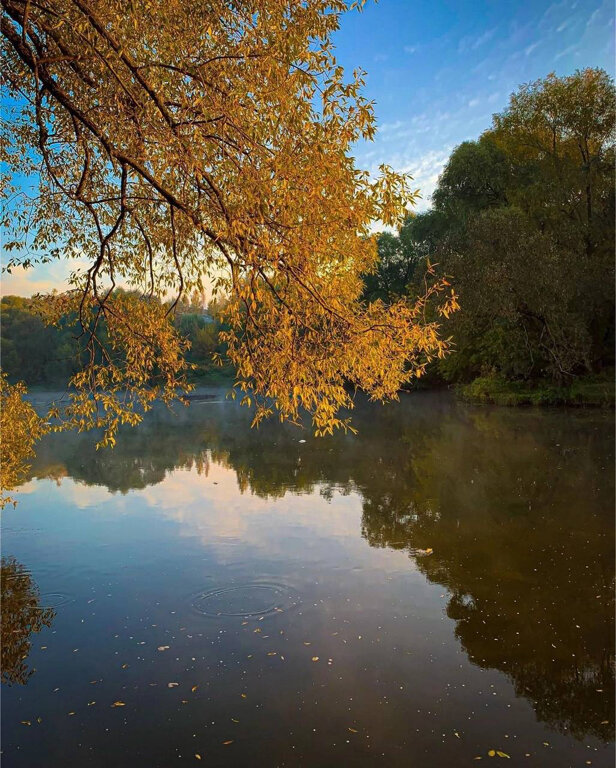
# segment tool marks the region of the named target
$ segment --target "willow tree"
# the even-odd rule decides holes
[[[2,34],[9,102],[3,157],[13,174],[32,174],[36,195],[14,176],[7,213],[13,232],[7,246],[14,249],[7,267],[31,264],[30,252],[47,258],[88,259],[89,269],[73,273],[65,293],[43,297],[40,310],[51,324],[70,311],[79,318],[87,364],[72,380],[72,403],[60,416],[80,429],[102,425],[108,443],[120,422],[135,422],[156,396],[168,399],[187,386],[182,344],[169,319],[181,295],[202,289],[206,281],[228,298],[225,342],[246,400],[256,404],[256,421],[276,409],[282,418],[298,419],[302,407],[310,413],[317,434],[347,424],[335,414],[352,403],[345,382],[361,387],[375,399],[386,399],[448,348],[435,323],[424,321],[425,296],[392,304],[362,302],[362,276],[374,269],[377,256],[371,223],[396,224],[414,200],[407,178],[382,165],[378,179],[356,167],[351,147],[375,134],[373,106],[362,94],[364,73],[358,70],[348,79],[335,60],[331,38],[343,13],[363,3],[337,0],[3,0]],[[430,280],[425,293],[439,293],[442,315],[456,309],[455,297],[442,281]],[[141,293],[117,293],[116,284],[128,285]]]

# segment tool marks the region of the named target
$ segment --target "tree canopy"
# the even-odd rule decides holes
[[[439,179],[431,211],[409,218],[397,237],[385,235],[380,250],[384,260],[373,280],[396,269],[402,273],[411,264],[413,274],[420,275],[426,255],[448,274],[460,298],[461,310],[446,325],[455,342],[455,353],[438,363],[438,370],[448,381],[465,382],[482,375],[524,380],[550,379],[557,383],[571,382],[573,377],[614,364],[614,184],[615,94],[613,80],[601,69],[585,69],[560,79],[554,75],[520,87],[511,97],[508,108],[493,117],[493,125],[475,141],[465,141],[454,150]],[[417,278],[397,288],[402,293],[417,286]]]
[[[393,396],[401,384],[423,371],[428,361],[448,351],[436,321],[424,322],[425,299],[363,302],[361,276],[374,270],[377,256],[371,222],[397,223],[413,200],[407,178],[384,166],[376,179],[355,166],[352,143],[375,135],[373,106],[362,94],[364,73],[356,70],[349,80],[334,58],[331,37],[342,13],[364,4],[345,0],[206,0],[152,0],[128,4],[122,0],[5,0],[1,22],[4,68],[9,100],[5,114],[3,158],[9,169],[4,224],[11,230],[9,266],[31,264],[34,258],[87,258],[90,268],[71,277],[69,290],[41,301],[42,317],[51,324],[73,311],[79,321],[87,363],[72,379],[72,403],[64,418],[81,428],[104,425],[110,442],[119,423],[138,421],[138,409],[148,408],[155,397],[172,398],[185,384],[185,346],[168,319],[183,294],[201,291],[208,276],[217,292],[228,297],[224,343],[237,372],[238,386],[257,402],[256,420],[276,409],[282,418],[298,419],[301,408],[308,409],[319,434],[345,424],[335,416],[340,407],[351,405],[347,381],[382,399]],[[456,309],[455,295],[441,282],[432,280],[427,293],[442,294],[442,315]],[[114,292],[119,282],[141,292],[139,296]],[[21,175],[32,176],[36,190],[33,195]],[[172,299],[170,305],[151,300],[157,295]],[[105,320],[105,339],[96,333]]]

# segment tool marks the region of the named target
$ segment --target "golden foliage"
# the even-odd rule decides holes
[[[111,443],[119,422],[135,423],[156,396],[170,397],[186,387],[182,345],[167,317],[184,293],[201,292],[208,277],[217,296],[228,298],[224,339],[238,372],[238,386],[259,403],[256,420],[276,409],[282,418],[298,419],[300,408],[307,408],[319,435],[347,423],[336,416],[339,407],[353,404],[343,385],[349,381],[379,399],[395,396],[397,389],[448,348],[435,323],[424,321],[425,296],[413,302],[362,304],[362,276],[375,268],[377,253],[370,227],[376,220],[391,226],[401,220],[416,197],[408,178],[383,165],[376,179],[354,165],[353,142],[375,136],[374,106],[363,97],[364,72],[357,70],[349,80],[335,59],[331,38],[341,14],[364,4],[345,0],[144,0],[138,4],[123,0],[6,0],[1,31],[12,105],[3,159],[16,171],[39,173],[40,193],[34,200],[15,187],[14,236],[7,246],[18,250],[29,236],[33,250],[52,256],[88,258],[90,269],[72,275],[68,294],[42,298],[41,309],[52,324],[68,311],[76,314],[83,330],[86,366],[71,382],[76,391],[63,422],[82,429],[97,425],[106,428],[104,443]],[[145,298],[116,294],[116,280],[129,285]],[[444,314],[456,309],[456,297],[450,292],[441,306]],[[435,279],[426,294],[433,296],[447,288]],[[166,308],[150,297],[176,296]],[[28,258],[16,256],[8,265],[29,264]]]
[[[0,435],[1,453],[0,476],[0,508],[15,501],[5,493],[14,489],[24,481],[29,466],[27,462],[34,454],[34,445],[47,429],[45,422],[39,417],[31,404],[23,399],[26,389],[22,382],[12,386],[8,383],[6,375],[0,372]]]

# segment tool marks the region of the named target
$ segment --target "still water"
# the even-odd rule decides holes
[[[2,758],[6,767],[207,765],[214,766],[466,766],[478,758],[527,766],[612,766],[614,754],[614,452],[612,414],[596,411],[520,410],[465,406],[444,395],[414,394],[387,408],[359,401],[353,418],[360,435],[315,439],[309,431],[271,422],[251,431],[249,413],[213,389],[186,409],[154,411],[140,428],[123,432],[115,450],[94,451],[92,435],[55,435],[46,440],[19,495],[19,507],[3,512]]]

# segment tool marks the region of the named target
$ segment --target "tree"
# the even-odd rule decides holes
[[[223,341],[248,401],[257,401],[256,422],[276,408],[283,418],[298,419],[301,407],[309,410],[317,434],[347,424],[335,415],[340,407],[353,405],[345,383],[361,386],[378,400],[394,396],[399,387],[448,350],[435,322],[423,323],[424,300],[363,303],[361,277],[376,267],[376,245],[368,230],[374,220],[395,225],[413,200],[406,178],[383,166],[377,180],[355,167],[350,148],[357,139],[374,137],[373,107],[361,94],[364,72],[356,71],[349,82],[334,57],[331,36],[343,11],[363,5],[349,0],[238,0],[154,0],[128,4],[122,0],[3,0],[2,33],[10,106],[4,158],[13,172],[34,174],[40,193],[32,199],[14,179],[10,209],[12,264],[30,264],[23,245],[45,257],[86,257],[92,266],[71,278],[69,291],[41,302],[44,319],[52,324],[69,311],[77,313],[88,362],[70,381],[75,391],[64,419],[82,428],[104,425],[108,444],[120,422],[135,423],[157,395],[167,400],[185,386],[184,344],[168,319],[183,296],[202,291],[205,274],[211,276],[216,293],[228,295]],[[143,295],[119,294],[112,289],[120,279]],[[443,297],[443,316],[457,307],[452,292]],[[155,295],[175,295],[170,308],[152,300]],[[446,288],[433,280],[430,296]],[[107,340],[96,333],[104,319]]]
[[[463,309],[448,324],[457,352],[438,363],[439,372],[450,381],[466,381],[487,373],[510,379],[552,378],[556,383],[571,382],[572,377],[613,363],[614,317],[613,273],[614,221],[614,108],[616,101],[613,82],[603,70],[587,69],[565,78],[549,77],[526,85],[511,96],[508,108],[493,117],[493,126],[476,141],[464,142],[454,150],[440,177],[431,212],[407,219],[399,237],[412,237],[415,250],[451,276]]]

